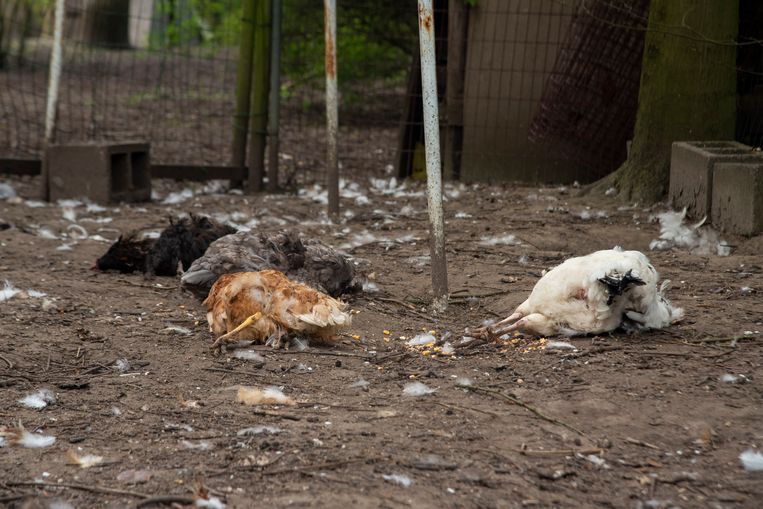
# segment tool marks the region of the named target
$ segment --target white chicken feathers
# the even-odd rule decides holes
[[[624,251],[619,247],[614,249],[598,251],[588,255],[569,259],[546,273],[537,283],[527,300],[518,306],[514,314],[490,328],[491,333],[501,335],[515,330],[547,336],[559,334],[568,336],[608,332],[617,328],[627,319],[642,329],[662,328],[680,319],[683,315],[683,310],[672,306],[662,293],[668,288],[669,280],[658,287],[659,275],[646,256],[639,251]]]

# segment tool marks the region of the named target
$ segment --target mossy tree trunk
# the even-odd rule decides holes
[[[607,186],[614,185],[624,199],[652,203],[662,200],[668,188],[671,145],[673,141],[690,140],[733,140],[735,129],[736,99],[736,47],[733,43],[738,30],[738,0],[651,0],[651,5],[644,51],[639,98],[639,104],[630,157],[620,168],[600,184]]]

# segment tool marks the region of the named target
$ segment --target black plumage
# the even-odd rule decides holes
[[[173,276],[177,274],[179,265],[185,270],[189,269],[194,260],[203,255],[211,243],[221,237],[236,232],[234,228],[217,222],[207,217],[191,215],[187,218],[183,218],[176,222],[170,219],[170,226],[164,229],[148,253],[146,260],[146,272],[152,274],[163,276]]]
[[[170,225],[161,232],[159,238],[139,238],[137,232],[120,237],[96,263],[95,268],[102,270],[117,270],[123,273],[138,271],[161,276],[176,276],[179,264],[186,271],[196,259],[203,255],[209,245],[220,237],[235,232],[234,228],[219,223],[206,217],[191,215],[189,217],[174,221],[170,218]]]

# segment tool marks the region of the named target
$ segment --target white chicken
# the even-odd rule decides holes
[[[666,280],[658,287],[659,275],[643,253],[636,251],[625,251],[618,247],[610,250],[601,250],[588,255],[569,259],[549,271],[538,281],[527,300],[518,306],[513,314],[496,324],[473,331],[479,334],[493,337],[516,331],[544,336],[598,334],[614,330],[626,322],[640,329],[660,329],[680,320],[684,310],[673,306],[663,295],[670,283]]]

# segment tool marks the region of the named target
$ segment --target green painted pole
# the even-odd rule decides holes
[[[233,119],[233,135],[231,165],[238,168],[244,168],[246,164],[246,157],[251,91],[252,65],[254,38],[254,12],[255,0],[243,0],[242,9],[239,60],[237,70],[236,93],[236,107]],[[232,187],[241,187],[241,181],[231,181]]]
[[[254,54],[252,83],[251,122],[250,128],[251,132],[249,156],[248,191],[252,193],[263,191],[263,178],[265,174],[265,152],[267,135],[268,102],[270,77],[269,72],[270,67],[271,21],[271,0],[256,0],[255,9]]]

